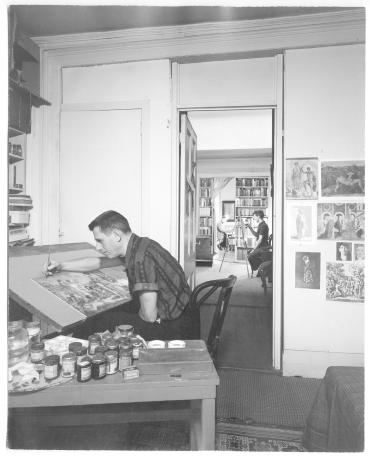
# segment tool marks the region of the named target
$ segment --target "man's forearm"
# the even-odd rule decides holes
[[[87,258],[79,259],[68,261],[61,262],[59,265],[58,271],[67,271],[84,272],[88,272],[100,269],[102,266],[102,261],[101,263],[102,258],[96,257]]]

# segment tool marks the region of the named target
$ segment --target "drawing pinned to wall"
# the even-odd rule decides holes
[[[291,207],[289,214],[290,216],[290,240],[308,241],[312,241],[312,207],[310,206],[296,205]]]
[[[337,242],[336,245],[336,260],[339,261],[352,261],[352,243],[348,242]]]
[[[296,252],[295,275],[295,287],[297,288],[320,289],[320,264],[321,254],[318,252]]]
[[[354,244],[354,260],[357,261],[361,261],[365,260],[365,248],[364,244]]]
[[[89,273],[67,272],[58,273],[51,276],[34,279],[38,284],[64,301],[85,315],[90,316],[114,307],[131,298],[128,288],[128,283],[126,278],[118,279],[108,275],[100,271],[95,271]]]
[[[321,195],[326,197],[335,196],[365,196],[365,161],[331,161],[329,162],[322,162],[321,167]]]
[[[364,302],[364,267],[363,263],[355,262],[350,263],[334,262],[328,262],[326,268],[326,299],[333,301],[356,302]]]
[[[290,158],[286,160],[286,198],[291,199],[317,199],[318,195],[318,158]]]
[[[365,232],[364,233],[365,217],[365,204],[355,203],[319,203],[317,206],[317,235],[318,239],[331,240],[335,239],[350,240],[364,240]]]

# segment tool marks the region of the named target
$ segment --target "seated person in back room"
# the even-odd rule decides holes
[[[113,332],[116,325],[123,324],[129,324],[133,326],[136,333],[140,335],[146,340],[199,339],[200,335],[200,329],[199,310],[191,310],[188,306],[191,291],[187,283],[183,269],[174,257],[158,243],[146,237],[140,237],[132,232],[127,219],[122,215],[114,211],[106,211],[91,222],[88,227],[93,233],[96,243],[96,249],[105,256],[72,260],[59,263],[53,260],[45,267],[48,274],[63,271],[89,272],[105,267],[122,266],[126,268],[130,292],[133,298],[132,302],[118,307],[91,318],[89,324],[82,324],[74,333],[75,337],[86,338],[95,332],[102,332],[108,329]]]
[[[248,260],[250,264],[253,271],[257,270],[261,263],[264,261],[263,254],[266,250],[268,248],[269,228],[264,219],[264,212],[261,210],[256,210],[253,214],[253,220],[258,224],[257,231],[254,230],[250,224],[245,225],[252,233],[257,239],[256,247],[248,254]]]

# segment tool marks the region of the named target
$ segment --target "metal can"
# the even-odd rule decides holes
[[[134,332],[134,329],[132,325],[122,324],[124,325],[118,325],[117,328],[121,335],[121,336],[125,337],[129,337],[133,336]]]
[[[103,353],[97,353],[93,356],[92,361],[92,378],[96,380],[104,378],[106,375],[106,359]]]
[[[107,375],[111,375],[117,372],[118,370],[118,355],[117,351],[110,350],[105,353],[106,361],[106,373]]]
[[[131,366],[122,370],[122,376],[124,381],[132,379],[139,377],[139,369],[135,366]]]
[[[90,380],[91,379],[92,371],[92,367],[91,358],[87,356],[83,356],[78,362],[77,360],[77,378],[78,382],[86,382]]]
[[[87,347],[83,347],[82,345],[82,347],[78,349],[74,352],[77,358],[77,363],[83,358],[86,356],[87,356]]]
[[[71,352],[72,353],[67,353],[62,356],[62,377],[66,377],[67,378],[72,377],[75,375],[76,369],[76,363],[77,359],[76,354]]]
[[[99,335],[98,334],[94,334],[88,337],[89,344],[88,347],[88,352],[90,355],[94,355],[96,351],[96,348],[101,345],[101,339]]]
[[[31,362],[34,363],[41,363],[45,356],[45,344],[42,342],[38,343],[36,342],[31,344],[30,352]]]
[[[80,342],[74,341],[76,342],[71,342],[68,347],[69,352],[77,353],[75,352],[82,348],[82,343]]]
[[[140,355],[140,351],[142,347],[142,343],[141,340],[134,336],[131,339],[130,337],[130,341],[132,348],[132,356],[133,360],[138,360]]]
[[[50,381],[55,379],[59,376],[60,364],[60,360],[58,355],[51,355],[44,358],[44,376],[45,380]]]

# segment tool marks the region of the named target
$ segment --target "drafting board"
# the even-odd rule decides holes
[[[43,254],[36,254],[34,255],[15,257],[9,259],[9,295],[13,299],[20,305],[32,313],[37,315],[60,330],[83,321],[91,314],[82,313],[78,310],[47,289],[41,286],[35,280],[43,277],[42,269],[48,257]],[[52,258],[58,261],[62,261],[87,257],[99,257],[99,255],[94,249],[87,249],[83,250],[76,250],[52,253]],[[126,277],[121,267],[105,269],[101,271],[112,277],[121,278]],[[115,303],[111,303],[110,309],[131,299],[127,288],[127,294],[126,299],[122,298]],[[105,310],[97,310],[95,314]]]

